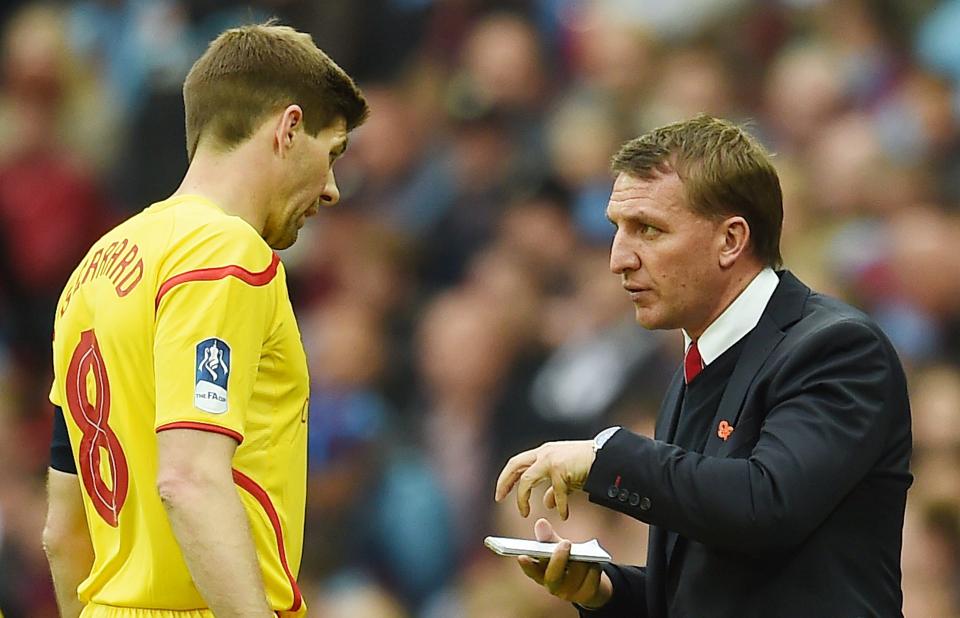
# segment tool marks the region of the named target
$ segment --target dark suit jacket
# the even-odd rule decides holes
[[[681,371],[676,374],[661,407],[654,441],[621,429],[600,450],[584,487],[592,501],[651,524],[647,567],[606,566],[614,587],[614,598],[598,612],[580,611],[584,617],[683,617],[844,618],[901,616],[900,551],[906,493],[910,484],[911,424],[905,377],[892,346],[871,318],[838,301],[813,292],[786,270],[756,328],[750,332],[714,418],[704,454],[686,451],[669,442],[683,387]],[[671,557],[684,550],[682,574],[671,568]],[[734,429],[731,434],[718,430],[723,420]]]

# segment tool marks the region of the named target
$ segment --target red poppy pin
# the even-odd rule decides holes
[[[722,440],[726,441],[733,432],[735,428],[731,425],[726,420],[722,420],[719,424],[717,434]]]

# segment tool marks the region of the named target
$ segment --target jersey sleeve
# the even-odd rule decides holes
[[[62,403],[60,400],[58,382],[56,375],[54,375],[48,397],[49,401],[55,406],[62,407]]]
[[[48,396],[49,401],[56,407],[62,408],[63,404],[60,393],[60,380],[58,368],[54,360],[51,385]],[[57,359],[56,340],[56,327],[57,323],[55,319],[54,328],[53,341],[51,347],[51,359]]]
[[[212,431],[230,436],[239,442],[243,440],[247,407],[254,387],[262,348],[271,328],[276,309],[276,286],[272,285],[280,268],[279,259],[251,229],[220,226],[216,229],[203,228],[171,250],[162,269],[156,300],[156,325],[154,347],[154,360],[156,387],[156,431],[184,428]]]

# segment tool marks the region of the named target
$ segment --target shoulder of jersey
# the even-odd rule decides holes
[[[177,222],[159,269],[159,285],[155,302],[158,307],[162,298],[171,290],[182,284],[194,281],[211,281],[235,278],[257,287],[264,286],[274,281],[280,266],[279,258],[253,228],[237,217],[223,215],[206,221],[190,220]]]
[[[273,256],[272,250],[254,229],[239,217],[229,215],[213,209],[186,210],[178,214],[174,227],[170,245],[170,251],[176,253],[183,251],[198,255],[206,264],[227,266],[232,263],[243,267],[260,269],[271,263]],[[243,263],[236,264],[238,260]]]
[[[252,240],[257,240],[265,245],[260,237],[252,227],[238,216],[230,215],[214,207],[199,203],[186,202],[157,214],[162,215],[166,214],[173,217],[175,226],[183,231],[194,229],[206,229],[241,238],[246,237]]]

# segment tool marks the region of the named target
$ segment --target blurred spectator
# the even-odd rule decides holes
[[[598,91],[615,105],[621,114],[632,115],[637,113],[637,97],[645,96],[644,87],[654,72],[654,42],[651,35],[641,24],[626,20],[606,3],[573,3],[576,9],[571,8],[565,12],[563,22],[567,29],[568,44],[573,82],[572,86]]]
[[[384,335],[378,314],[370,308],[349,301],[318,307],[305,324],[306,340],[311,351],[312,396],[309,405],[309,433],[310,499],[305,570],[306,574],[366,574],[391,585],[410,606],[418,607],[444,586],[453,563],[452,547],[430,543],[450,526],[445,504],[433,473],[405,440],[390,406],[376,390],[386,356],[381,343]]]
[[[502,307],[487,303],[478,295],[451,292],[436,299],[427,310],[420,324],[418,365],[423,388],[421,398],[423,447],[447,495],[456,527],[449,541],[459,555],[469,554],[488,525],[488,480],[495,463],[491,459],[492,446],[491,419],[499,391],[507,375],[516,350],[508,338]]]
[[[621,129],[613,112],[605,99],[585,93],[581,96],[572,96],[561,100],[553,112],[547,126],[550,162],[556,175],[563,185],[570,188],[574,223],[583,237],[594,242],[607,242],[612,236],[610,224],[604,216],[606,201],[609,196],[609,159],[616,146]]]
[[[633,129],[638,134],[659,126],[694,116],[698,113],[705,112],[718,117],[737,118],[739,113],[735,106],[734,96],[727,68],[715,50],[698,47],[689,47],[676,50],[664,59],[657,80],[652,86],[652,95],[636,118]]]
[[[516,14],[491,14],[480,19],[468,36],[464,46],[463,59],[464,77],[467,81],[470,92],[481,104],[508,111],[521,111],[534,110],[542,104],[546,95],[547,79],[536,32],[528,21]]]
[[[0,334],[7,342],[16,361],[12,368],[20,410],[34,415],[48,412],[43,404],[48,387],[50,345],[54,303],[67,278],[91,244],[113,219],[94,175],[82,153],[71,148],[69,135],[79,135],[74,124],[83,125],[85,118],[72,116],[76,99],[82,97],[71,77],[70,57],[63,42],[64,34],[59,12],[44,6],[27,6],[14,16],[3,30],[2,47],[3,90],[0,96],[0,132],[6,135],[0,144],[0,316],[4,316]]]
[[[914,442],[921,458],[932,453],[950,453],[960,447],[960,374],[949,365],[943,364],[928,367],[913,374]]]
[[[92,170],[102,171],[112,163],[116,150],[117,134],[123,127],[112,100],[103,87],[103,80],[94,67],[79,61],[72,53],[67,34],[68,28],[63,11],[50,4],[31,3],[25,6],[3,25],[2,57],[3,89],[0,93],[0,154],[6,155],[11,149],[17,150],[21,142],[34,145],[44,141],[53,142],[50,147],[68,151]]]
[[[769,69],[769,75],[764,83],[765,101],[765,116],[769,121],[773,145],[777,152],[783,152],[787,149],[803,149],[809,140],[820,134],[819,127],[844,108],[844,93],[841,77],[835,69],[837,59],[834,53],[822,43],[802,41],[783,49],[774,60]]]

